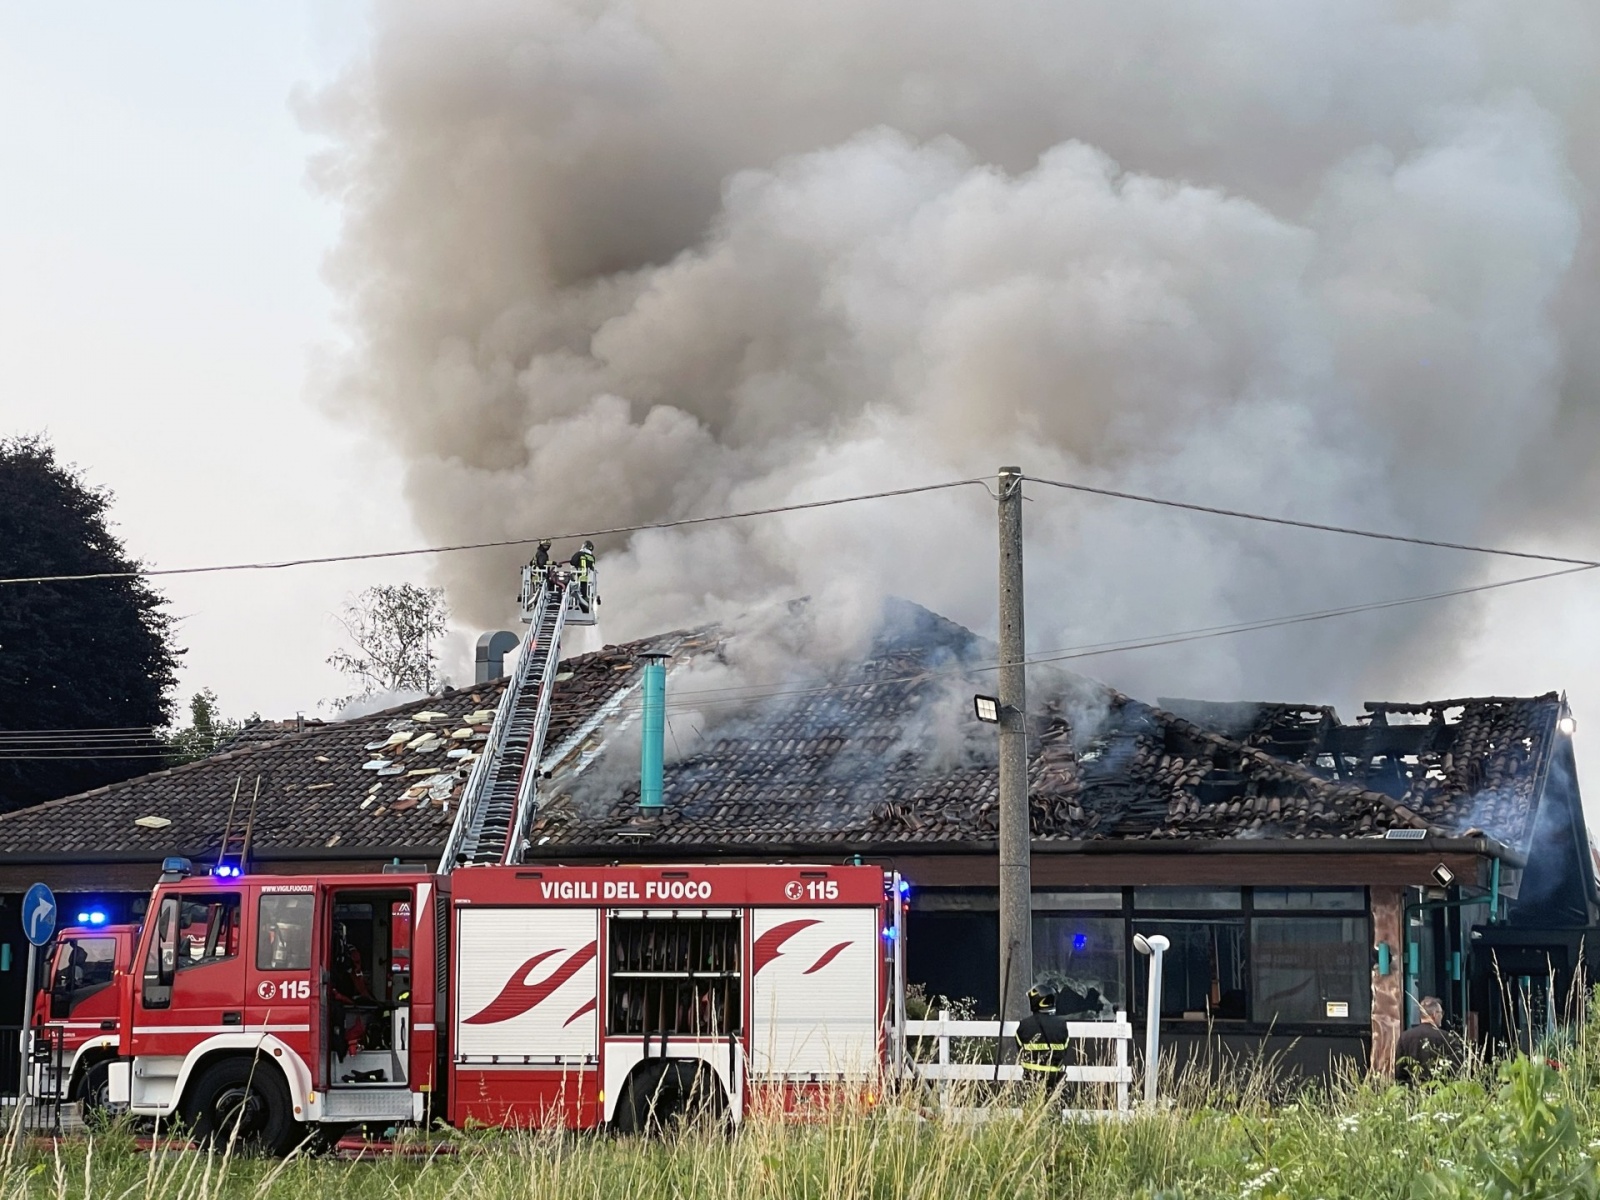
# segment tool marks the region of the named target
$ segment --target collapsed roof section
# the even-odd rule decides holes
[[[1162,700],[1162,706],[1283,762],[1296,764],[1324,779],[1376,792],[1433,826],[1461,836],[1477,829],[1516,849],[1526,852],[1533,839],[1540,800],[1561,738],[1560,722],[1567,709],[1562,698],[1554,692],[1531,698],[1493,697],[1465,698],[1414,704],[1369,702],[1355,724],[1343,724],[1331,708],[1276,704],[1250,705]]]

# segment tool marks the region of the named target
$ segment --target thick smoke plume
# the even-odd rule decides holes
[[[506,537],[693,515],[981,474],[1012,461],[1031,473],[1327,520],[1471,539],[1549,533],[1554,500],[1594,492],[1596,349],[1597,13],[1585,0],[1495,6],[1478,0],[1242,0],[1236,3],[833,0],[786,6],[719,0],[471,0],[450,4],[380,2],[370,56],[305,110],[330,143],[315,172],[347,216],[331,275],[346,301],[356,344],[331,404],[399,449],[417,522],[439,540]],[[1042,650],[1429,591],[1502,570],[1462,556],[1246,526],[1029,488],[1029,644]],[[975,489],[603,542],[603,636],[615,641],[805,593],[846,624],[895,592],[987,633],[993,630],[994,505]],[[1092,669],[1137,693],[1351,700],[1362,689],[1427,689],[1428,667],[1470,628],[1471,606],[1398,612],[1098,661]],[[458,615],[484,628],[507,621],[516,555],[447,557],[437,569]]]

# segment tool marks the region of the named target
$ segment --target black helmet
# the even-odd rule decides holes
[[[1055,992],[1049,985],[1041,984],[1032,988],[1028,994],[1030,1010],[1036,1013],[1040,1012],[1053,1011],[1057,1000]]]
[[[591,540],[585,540],[582,547],[585,551],[594,551],[594,545]]]

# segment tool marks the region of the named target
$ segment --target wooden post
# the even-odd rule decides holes
[[[939,1012],[938,1059],[941,1069],[941,1078],[939,1091],[941,1112],[946,1111],[950,1108],[950,1083],[947,1069],[950,1064],[950,1046],[948,1026],[948,1011],[942,1007]]]
[[[1370,887],[1374,945],[1387,943],[1390,949],[1388,974],[1380,975],[1375,964],[1372,975],[1371,1050],[1370,1068],[1372,1072],[1392,1077],[1394,1072],[1397,1040],[1403,1024],[1404,1000],[1403,989],[1405,953],[1403,919],[1403,891],[1397,887]]]
[[[1027,996],[1034,979],[1031,921],[1031,839],[1029,801],[1023,584],[1022,473],[1016,466],[999,469],[999,657],[998,685],[999,717],[998,824],[1000,971],[1000,1021],[1025,1019],[1029,1012]],[[997,1046],[997,1063],[1012,1059],[1010,1047]]]

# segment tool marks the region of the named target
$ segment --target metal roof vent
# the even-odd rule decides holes
[[[1408,828],[1393,828],[1386,831],[1384,835],[1385,840],[1406,841],[1421,841],[1427,837],[1427,831],[1422,829]]]

